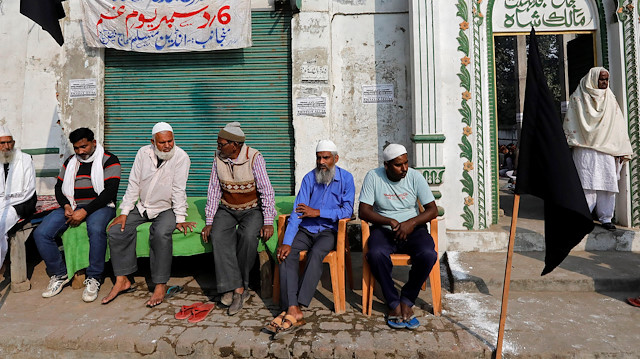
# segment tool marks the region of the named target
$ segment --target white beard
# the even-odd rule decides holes
[[[315,171],[316,182],[320,184],[324,184],[326,185],[330,184],[333,180],[335,175],[335,166],[325,171],[316,168]]]
[[[155,155],[161,160],[165,161],[169,160],[174,156],[175,152],[175,146],[168,152],[164,152],[160,151],[155,145],[153,147]]]
[[[7,151],[0,151],[0,163],[5,164],[11,163],[13,161],[16,152],[14,148],[13,150]]]

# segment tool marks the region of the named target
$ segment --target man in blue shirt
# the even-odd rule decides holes
[[[370,171],[365,177],[359,199],[359,217],[372,225],[368,242],[368,252],[366,257],[372,273],[381,286],[384,297],[389,308],[387,324],[396,329],[406,328],[416,329],[420,324],[413,314],[412,308],[421,288],[437,259],[433,238],[427,231],[426,223],[437,216],[437,208],[434,197],[424,177],[417,171],[408,167],[407,151],[403,145],[390,144],[383,151],[384,166]],[[395,288],[391,273],[393,265],[389,255],[393,253],[404,253],[410,255],[412,264],[407,283],[403,286],[400,295]],[[419,203],[424,205],[424,212],[419,212]]]
[[[350,218],[353,212],[355,189],[353,176],[345,170],[335,165],[339,158],[335,144],[328,140],[321,140],[316,147],[316,168],[305,175],[295,201],[282,244],[277,250],[277,256],[280,263],[280,297],[283,312],[270,323],[265,329],[274,333],[291,330],[301,323],[304,316],[299,305],[307,307],[313,297],[322,273],[322,261],[327,254],[335,248],[338,222],[343,218]],[[299,252],[308,250],[305,270],[301,280],[299,280]]]

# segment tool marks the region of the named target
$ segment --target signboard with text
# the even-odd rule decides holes
[[[87,44],[92,47],[106,47],[129,51],[150,52],[170,52],[203,51],[242,48],[251,46],[251,0],[83,0],[84,15],[83,28]]]
[[[582,31],[591,31],[597,29],[597,11],[590,0],[496,0],[493,10],[493,32],[529,32],[533,26],[537,32]]]

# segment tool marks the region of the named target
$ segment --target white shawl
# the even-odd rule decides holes
[[[564,132],[570,147],[579,147],[588,148],[614,156],[622,156],[626,159],[630,159],[632,155],[632,150],[629,138],[627,124],[612,92],[609,87],[602,89],[598,89],[598,79],[601,71],[609,72],[601,67],[594,67],[581,80],[579,85],[570,98],[568,109],[563,124]]]
[[[88,159],[84,160],[80,158],[76,155],[72,156],[68,163],[66,168],[62,186],[62,191],[69,201],[73,210],[77,205],[74,198],[75,190],[75,179],[80,163],[92,163],[91,172],[91,180],[94,191],[99,195],[104,189],[104,171],[103,164],[104,148],[99,144],[97,144],[94,152]]]

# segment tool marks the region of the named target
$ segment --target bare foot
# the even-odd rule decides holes
[[[388,316],[393,317],[400,317],[402,316],[401,305],[397,305],[394,309],[388,311]]]
[[[303,312],[301,311],[299,306],[289,306],[287,312],[288,315],[292,315],[296,320],[297,321],[299,321],[304,318]]]
[[[165,295],[166,293],[167,287],[166,283],[162,283],[164,284],[156,284],[154,291],[150,300],[146,302],[146,306],[152,308],[162,303]]]
[[[108,295],[101,300],[102,304],[107,304],[116,298],[120,294],[130,289],[131,287],[131,283],[126,276],[117,276],[116,281]]]
[[[414,315],[412,308],[413,307],[411,307],[404,303],[402,303],[399,305],[402,316],[405,321],[408,320]]]

